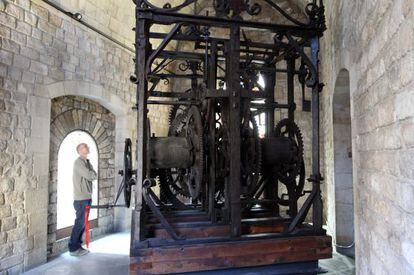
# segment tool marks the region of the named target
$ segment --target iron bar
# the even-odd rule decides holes
[[[75,13],[68,11],[59,5],[49,0],[43,0],[41,1],[61,12],[91,30],[95,32],[109,40],[113,42],[119,46],[133,53],[135,53],[134,49],[130,47],[116,39],[106,34],[102,31],[82,20],[82,15],[79,13]]]
[[[137,100],[137,152],[137,162],[141,165],[138,165],[136,177],[137,179],[137,183],[135,191],[135,208],[133,212],[132,223],[131,227],[132,233],[132,240],[145,240],[145,218],[144,216],[145,208],[142,201],[143,195],[143,191],[142,186],[143,182],[147,177],[147,137],[148,133],[147,120],[147,109],[148,87],[148,83],[146,80],[146,70],[147,58],[151,47],[149,43],[149,36],[148,36],[150,25],[147,19],[141,18],[137,13],[136,30],[136,59],[135,72],[138,82],[136,94]]]
[[[240,167],[241,158],[240,153],[241,140],[240,139],[240,120],[241,122],[240,111],[241,99],[239,66],[240,62],[240,28],[238,24],[234,23],[230,27],[230,39],[231,43],[228,44],[228,67],[226,77],[228,85],[228,89],[230,93],[228,110],[229,110],[229,124],[230,152],[231,155],[230,162],[229,187],[230,191],[230,216],[231,236],[238,239],[241,235],[241,214],[240,191],[241,186]]]
[[[282,32],[288,32],[295,36],[308,36],[313,35],[317,36],[321,33],[322,29],[312,26],[298,26],[275,24],[260,22],[237,20],[239,19],[229,19],[225,18],[204,16],[179,13],[172,13],[160,10],[148,10],[137,8],[137,11],[142,18],[146,18],[152,20],[158,24],[163,24],[168,25],[181,22],[182,23],[192,24],[204,26],[227,28],[231,28],[232,25],[236,25],[242,28],[247,28],[267,30],[277,33]]]

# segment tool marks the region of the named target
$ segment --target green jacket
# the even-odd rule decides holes
[[[75,160],[73,167],[73,200],[84,200],[91,199],[92,195],[92,181],[97,179],[97,174],[90,163],[80,157]]]

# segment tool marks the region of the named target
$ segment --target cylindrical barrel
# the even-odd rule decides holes
[[[193,159],[191,152],[189,143],[185,137],[156,137],[150,138],[149,147],[151,168],[188,168],[192,165]]]
[[[262,138],[263,166],[273,166],[282,163],[289,163],[297,152],[293,141],[287,137],[271,137],[263,139]]]

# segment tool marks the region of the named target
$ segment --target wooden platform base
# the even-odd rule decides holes
[[[327,236],[301,236],[299,237],[256,239],[245,239],[237,241],[229,241],[213,243],[179,245],[171,246],[144,248],[139,249],[134,256],[130,257],[130,274],[169,274],[222,269],[257,266],[302,262],[310,262],[332,257],[331,237]]]

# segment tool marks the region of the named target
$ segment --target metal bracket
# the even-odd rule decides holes
[[[151,187],[155,185],[155,180],[153,179],[145,179],[142,185],[144,190],[143,195],[144,199],[146,203],[149,207],[154,215],[156,216],[163,226],[174,240],[184,240],[185,238],[181,236],[178,236],[174,229],[165,218],[154,202],[154,199],[160,201],[152,190]]]

